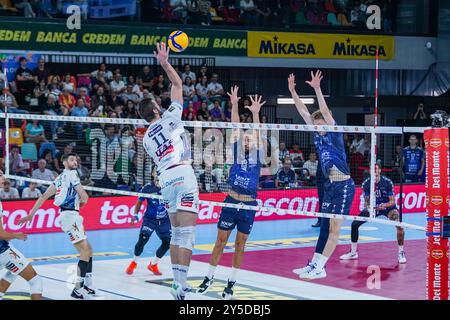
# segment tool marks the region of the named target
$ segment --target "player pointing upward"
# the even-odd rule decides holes
[[[172,236],[170,244],[170,250],[174,280],[171,293],[177,300],[183,300],[185,295],[192,290],[187,284],[187,278],[195,237],[195,228],[198,210],[198,184],[191,163],[191,154],[190,145],[181,118],[183,109],[182,105],[183,99],[182,81],[175,69],[171,66],[168,60],[170,49],[163,43],[157,43],[155,56],[166,73],[171,83],[171,106],[162,114],[161,110],[157,103],[151,98],[145,99],[139,104],[138,110],[141,117],[149,123],[143,142],[144,148],[153,160],[158,168],[158,174],[161,186],[161,195],[168,204],[168,210],[172,228]]]
[[[319,154],[320,166],[326,180],[324,184],[324,193],[321,211],[325,213],[344,214],[349,214],[355,191],[355,184],[351,177],[347,162],[343,138],[343,134],[336,132],[314,132],[314,142],[316,149]],[[326,277],[325,264],[336,248],[342,220],[334,219],[323,219],[320,229],[320,233],[313,259],[306,267],[294,270],[295,273],[299,274],[300,279],[317,279]],[[320,85],[322,77],[322,73],[318,70],[315,74],[311,72],[312,80],[307,82],[315,91],[320,108],[311,115],[306,107],[299,97],[296,91],[295,77],[292,73],[288,79],[289,89],[291,93],[298,111],[304,120],[308,125],[337,125],[328,107],[321,91]]]

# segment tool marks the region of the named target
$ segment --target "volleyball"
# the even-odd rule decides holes
[[[189,42],[189,38],[187,34],[185,32],[177,30],[178,31],[174,31],[169,35],[168,44],[171,50],[175,52],[181,52],[185,50],[188,46]]]

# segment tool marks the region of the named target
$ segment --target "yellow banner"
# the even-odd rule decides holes
[[[393,36],[377,36],[338,34],[298,33],[276,32],[258,32],[248,31],[248,40],[247,53],[249,57],[286,58],[330,59],[364,60],[371,59],[375,59],[377,48],[379,51],[380,60],[392,60],[395,55],[395,40]]]

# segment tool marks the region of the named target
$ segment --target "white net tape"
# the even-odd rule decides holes
[[[403,133],[403,128],[397,127],[380,127],[376,128],[360,126],[317,126],[286,124],[266,124],[214,122],[184,121],[186,130],[200,128],[201,133],[204,128],[223,129],[248,129],[265,130],[272,133],[272,137],[284,132],[302,135],[301,140],[308,144],[311,139],[310,133],[315,131],[340,132],[356,135],[364,135],[369,136],[374,133],[385,138],[378,140],[378,148],[382,153],[385,148],[386,157],[385,161],[391,161],[388,154],[394,147],[394,139]],[[232,204],[215,201],[209,201],[201,200],[200,203],[204,205],[261,211],[276,211],[282,214],[313,217],[320,217],[356,221],[364,221],[425,231],[424,227],[402,222],[393,221],[371,217],[360,217],[354,214],[346,215],[330,214],[303,209],[286,209],[261,206],[251,206],[240,204]],[[135,119],[100,118],[88,117],[57,116],[22,114],[0,114],[2,118],[7,117],[6,121],[21,120],[35,120],[47,123],[54,121],[61,123],[80,123],[84,126],[103,125],[113,125],[120,126],[129,125],[135,128],[145,128],[146,124],[143,120]],[[93,185],[86,185],[85,189],[93,192],[160,199],[158,195],[147,194],[126,190],[117,190],[117,188],[106,188]],[[144,154],[143,148],[138,145],[135,152],[144,164],[142,172],[143,176],[141,185],[143,185],[149,177],[148,164],[145,159],[149,157]],[[52,182],[18,175],[10,172],[7,167],[7,177],[21,182],[35,182],[46,186]],[[423,128],[408,128],[408,132],[423,132]],[[75,133],[67,132],[63,134],[70,140]],[[204,149],[198,149],[194,146],[193,150],[195,159],[196,152],[204,152]],[[376,165],[373,160],[368,163],[369,168]],[[95,161],[106,161],[105,158],[95,158]],[[9,152],[9,145],[7,145],[7,155]],[[113,168],[101,164],[108,169]],[[219,170],[225,170],[222,165]],[[384,135],[390,135],[389,139]],[[91,156],[89,153],[84,156]],[[91,150],[95,149],[91,145]],[[301,191],[309,190],[305,188]]]

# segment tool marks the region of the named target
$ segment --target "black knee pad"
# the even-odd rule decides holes
[[[140,232],[138,241],[135,246],[135,256],[140,256],[142,253],[145,246],[149,239],[150,238],[148,234],[144,233],[141,233]]]

